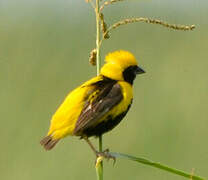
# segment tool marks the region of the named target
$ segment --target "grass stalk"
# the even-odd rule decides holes
[[[97,66],[97,75],[99,75],[100,71],[101,62],[100,57],[100,0],[96,0],[95,12],[96,14],[96,48],[97,52],[96,56]],[[99,156],[96,161],[97,161],[96,163],[96,167],[97,179],[99,180],[103,180],[103,162],[101,158],[100,160]],[[99,138],[99,151],[102,152],[102,135],[100,135]]]
[[[100,63],[101,65],[100,58],[100,19],[99,15],[100,17],[99,12],[100,14],[99,10],[100,12],[99,8],[100,10],[100,5],[99,1],[101,0],[96,0],[95,12],[96,14],[96,44],[97,54],[96,58],[97,62],[96,65],[97,63],[97,75],[99,75],[100,71]]]

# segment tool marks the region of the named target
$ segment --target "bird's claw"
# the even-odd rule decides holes
[[[107,159],[108,160],[112,159],[113,161],[113,165],[115,165],[116,161],[116,157],[112,155],[109,153],[109,149],[107,149],[101,152],[97,152],[96,154],[97,158],[101,157]]]

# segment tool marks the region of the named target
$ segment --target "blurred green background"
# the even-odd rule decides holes
[[[88,60],[89,53],[95,46],[95,26],[94,13],[89,5],[82,0],[47,0],[43,1],[37,0],[0,0],[0,110],[1,118],[0,135],[1,139],[0,152],[0,180],[54,180],[58,179],[65,180],[96,179],[94,165],[95,157],[86,143],[75,137],[69,137],[60,142],[55,149],[46,153],[39,144],[40,140],[47,132],[51,116],[69,91],[96,74],[96,68],[89,65]],[[140,23],[122,27],[111,33],[111,38],[105,41],[102,48],[102,60],[106,53],[119,49],[129,50],[136,56],[141,66],[148,72],[136,79],[134,89],[134,103],[128,115],[119,126],[104,136],[104,147],[114,151],[126,153],[140,157],[144,157],[190,172],[194,169],[194,173],[208,178],[208,54],[208,2],[204,0],[175,0],[177,1],[167,0],[143,1],[129,0],[129,1],[110,6],[105,11],[106,22],[110,24],[122,18],[137,16],[162,19],[171,23],[186,24],[196,24],[197,28],[190,32],[181,32],[163,28],[159,26]],[[114,167],[111,162],[104,162],[104,179],[113,180],[135,180],[139,179],[146,180],[156,179],[161,180],[182,180],[183,178],[140,164],[119,159]]]

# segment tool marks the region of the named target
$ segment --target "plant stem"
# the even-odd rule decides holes
[[[100,16],[99,18],[100,14],[99,15],[100,6],[99,1],[101,0],[96,0],[95,12],[96,14],[96,47],[97,53],[96,57],[97,63],[96,62],[97,66],[97,75],[99,75],[100,71],[100,67],[101,63],[100,58]],[[96,167],[97,179],[99,180],[103,180],[103,162],[102,160],[98,162],[98,158],[97,160]],[[99,152],[102,152],[102,135],[100,135],[99,138]]]
[[[102,135],[100,135],[99,138],[99,152],[102,152],[103,151],[102,144]],[[103,162],[101,162],[102,169],[103,169]],[[102,171],[103,171],[104,170],[102,170]]]
[[[101,0],[96,0],[96,5],[95,9],[96,17],[96,43],[97,55],[96,60],[97,58],[97,75],[99,75],[100,71],[100,63],[101,65],[100,58],[100,25],[99,10],[100,7],[99,2]]]
[[[96,167],[95,165],[96,169],[97,179],[99,180],[103,180],[103,157],[97,157],[96,162]],[[99,151],[102,151],[102,136],[99,136]]]

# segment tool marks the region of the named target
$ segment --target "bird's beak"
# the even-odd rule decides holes
[[[135,74],[142,74],[146,72],[140,67],[138,65],[137,68],[135,72],[137,73]]]

